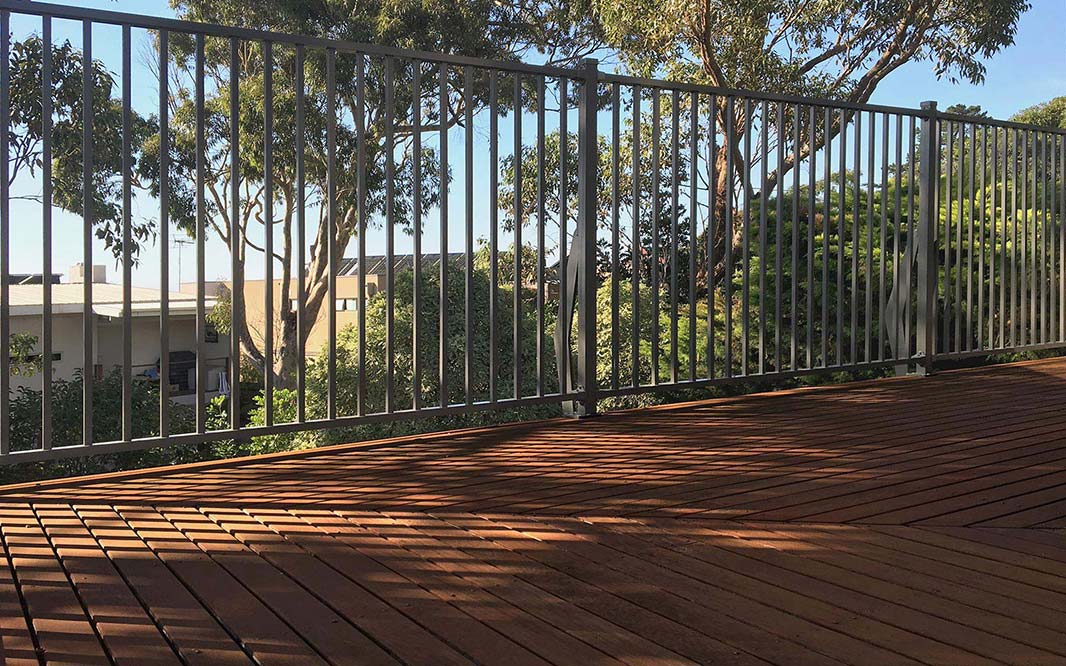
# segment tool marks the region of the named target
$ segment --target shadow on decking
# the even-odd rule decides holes
[[[392,445],[327,449],[288,456],[153,471],[82,481],[74,480],[0,492],[0,500],[100,504],[144,504],[174,507],[320,507],[370,510],[507,512],[549,515],[665,515],[721,518],[756,517],[777,520],[819,515],[840,507],[856,518],[878,514],[872,503],[865,513],[855,505],[884,500],[893,511],[906,505],[890,491],[896,487],[901,495],[961,483],[987,493],[994,475],[1009,472],[1022,481],[1028,468],[1046,485],[1061,477],[1066,450],[1058,457],[1059,405],[1066,401],[1066,362],[1052,361],[958,371],[924,379],[913,378],[711,401],[678,408],[642,410],[579,421],[562,420],[408,438]]]

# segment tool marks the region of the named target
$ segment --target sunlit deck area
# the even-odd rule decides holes
[[[433,435],[269,457],[3,488],[0,504],[4,558],[0,558],[0,625],[6,664],[335,664],[520,665],[837,664],[1064,664],[1066,656],[1066,358],[719,400],[675,407]]]

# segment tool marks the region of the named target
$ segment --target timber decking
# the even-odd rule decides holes
[[[1066,358],[908,378],[735,398],[600,417],[447,433],[305,453],[0,488],[0,626],[5,664],[481,664],[485,665],[880,664],[1066,664]]]

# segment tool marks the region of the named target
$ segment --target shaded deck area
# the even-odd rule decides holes
[[[744,397],[598,417],[460,432],[272,457],[0,489],[0,632],[6,664],[464,664],[541,666],[727,664],[973,665],[1066,664],[1066,358],[900,379]]]

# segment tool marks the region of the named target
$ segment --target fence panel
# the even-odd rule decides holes
[[[176,444],[293,436],[328,428],[501,409],[563,406],[566,413],[589,416],[603,399],[662,390],[846,371],[932,369],[938,359],[1060,347],[1066,340],[1064,132],[938,112],[934,103],[917,110],[690,85],[604,73],[593,59],[573,69],[430,53],[40,3],[0,0],[0,341],[0,462],[28,461]]]

